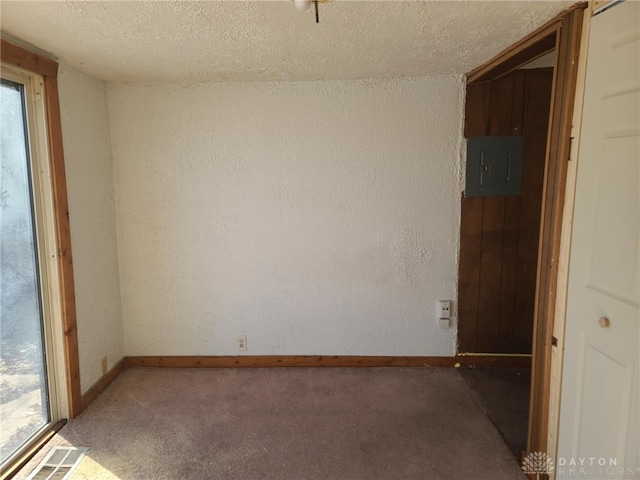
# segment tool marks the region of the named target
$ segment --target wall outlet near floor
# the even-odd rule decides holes
[[[108,367],[108,361],[106,356],[104,356],[101,360],[101,369],[102,375],[105,375],[107,373]]]
[[[246,335],[242,335],[237,337],[237,350],[240,351],[246,351],[247,349],[247,339]]]

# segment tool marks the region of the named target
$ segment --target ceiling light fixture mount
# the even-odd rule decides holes
[[[305,12],[309,10],[312,3],[314,6],[316,23],[319,23],[319,9],[318,5],[321,3],[328,3],[333,0],[293,0],[295,7],[300,11]]]

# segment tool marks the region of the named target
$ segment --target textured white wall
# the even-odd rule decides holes
[[[371,355],[454,355],[456,329],[439,329],[435,316],[437,299],[456,299],[464,84],[460,76],[369,81],[340,81],[285,83],[161,85],[153,86],[109,85],[108,97],[114,166],[122,300],[126,355],[236,355],[236,335],[248,335],[248,355],[338,354]]]
[[[101,359],[106,355],[109,368],[123,357],[124,351],[116,238],[116,229],[111,156],[105,85],[100,81],[84,74],[63,63],[59,72],[59,92],[72,242],[79,346],[81,386],[83,393],[101,377]]]

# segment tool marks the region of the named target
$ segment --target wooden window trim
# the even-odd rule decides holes
[[[82,412],[82,398],[81,394],[74,281],[68,203],[64,160],[57,78],[58,68],[57,62],[1,39],[0,50],[0,58],[1,62],[42,76],[44,81],[45,103],[49,157],[52,176],[52,186],[58,257],[62,314],[67,392],[69,417],[74,418]]]
[[[537,276],[533,333],[531,391],[527,451],[547,451],[547,439],[550,403],[551,365],[558,270],[558,259],[560,255],[562,222],[569,155],[571,144],[571,133],[583,16],[583,11],[587,6],[586,1],[575,4],[533,32],[467,74],[467,85],[498,78],[527,63],[547,49],[550,36],[555,40],[556,64],[554,75],[544,180]]]

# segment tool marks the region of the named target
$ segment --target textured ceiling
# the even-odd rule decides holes
[[[132,82],[249,81],[368,78],[466,73],[549,19],[572,3],[564,1],[336,1],[320,5],[321,24],[315,24],[312,12],[299,13],[290,1],[202,1],[198,2],[156,1],[24,2],[0,1],[2,31],[42,49],[106,81]]]

